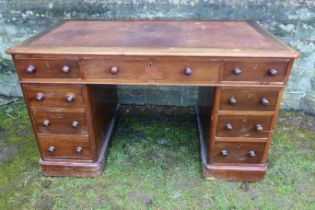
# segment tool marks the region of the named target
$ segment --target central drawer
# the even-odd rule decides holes
[[[108,82],[119,83],[155,82],[162,83],[167,83],[190,84],[194,83],[201,84],[218,81],[220,68],[224,68],[220,62],[202,61],[166,60],[124,60],[90,59],[92,60],[85,60],[83,65],[84,78],[87,80],[96,80]]]
[[[88,133],[86,122],[85,113],[60,112],[52,111],[33,110],[32,113],[34,119],[34,123],[36,128],[37,133],[42,134],[68,134],[87,135]]]

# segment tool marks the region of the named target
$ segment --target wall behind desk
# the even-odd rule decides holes
[[[301,53],[300,59],[295,63],[292,74],[285,92],[282,109],[300,109],[308,112],[315,113],[315,0],[190,0],[84,0],[0,0],[0,104],[5,102],[8,97],[22,96],[21,94],[12,62],[10,56],[3,54],[6,48],[31,36],[63,19],[79,18],[100,19],[162,19],[217,20],[226,19],[230,20],[249,19],[258,21],[272,32]],[[192,105],[197,97],[196,88],[159,88],[155,87],[149,88],[137,88],[122,86],[119,90],[119,97],[122,103],[129,103],[144,104],[142,103],[173,105]]]

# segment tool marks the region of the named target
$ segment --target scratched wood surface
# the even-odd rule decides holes
[[[233,56],[246,56],[250,57],[254,56],[275,57],[287,57],[294,58],[298,56],[296,52],[266,30],[256,23],[247,21],[143,21],[107,21],[69,20],[41,33],[18,45],[7,50],[7,53],[37,53],[41,54],[45,53],[68,54],[103,54],[112,55],[116,54],[139,55],[192,55],[196,56],[200,55]]]

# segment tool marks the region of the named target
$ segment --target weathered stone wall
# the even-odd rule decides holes
[[[4,50],[10,46],[30,36],[63,19],[79,18],[100,19],[179,19],[212,20],[231,19],[229,20],[249,19],[258,21],[283,40],[301,53],[301,57],[294,66],[293,72],[284,96],[282,108],[302,109],[309,112],[315,113],[315,0],[309,0],[124,0],[62,0],[0,0],[0,96],[20,96],[20,93],[10,56],[4,54]],[[189,105],[195,103],[196,93],[196,88],[150,88],[146,87],[138,88],[122,86],[119,90],[120,101],[124,103],[150,103],[176,105]]]

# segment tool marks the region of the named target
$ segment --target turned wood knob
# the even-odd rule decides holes
[[[65,73],[69,73],[71,70],[70,66],[66,65],[65,64],[62,68],[62,72]]]
[[[255,151],[252,150],[248,152],[248,156],[251,157],[255,157],[256,156]]]
[[[110,71],[111,71],[112,74],[117,74],[119,72],[119,68],[116,66],[112,66]]]
[[[229,104],[231,105],[235,105],[237,102],[236,98],[233,96],[229,98]]]
[[[222,149],[221,151],[221,155],[225,157],[228,156],[228,151],[226,149]]]
[[[272,68],[268,70],[268,74],[271,76],[276,76],[278,72],[276,69]]]
[[[35,73],[36,69],[34,65],[28,65],[25,71],[27,72],[25,73],[31,74]]]
[[[40,102],[43,101],[45,96],[44,93],[37,93],[35,97],[36,101]]]
[[[233,74],[238,75],[239,75],[243,72],[242,71],[239,67],[235,67],[233,70]]]
[[[190,67],[186,67],[184,70],[185,75],[189,76],[190,75],[192,74],[192,69]]]
[[[49,152],[53,152],[57,149],[53,146],[50,146],[48,149]]]
[[[45,119],[42,123],[42,125],[46,127],[50,126],[50,121],[47,119]]]
[[[78,153],[78,154],[83,152],[83,148],[79,146],[79,147],[76,148],[75,152]]]
[[[261,102],[261,104],[265,106],[269,105],[269,100],[266,98],[262,98],[260,102]]]
[[[229,123],[225,125],[225,129],[231,131],[233,128],[232,124],[230,123]]]
[[[79,124],[79,122],[75,120],[72,122],[72,127],[75,128],[77,128]]]
[[[256,131],[260,132],[263,131],[263,126],[260,124],[256,124],[255,127]]]
[[[74,95],[70,94],[66,96],[66,100],[68,103],[72,103],[74,100]]]

